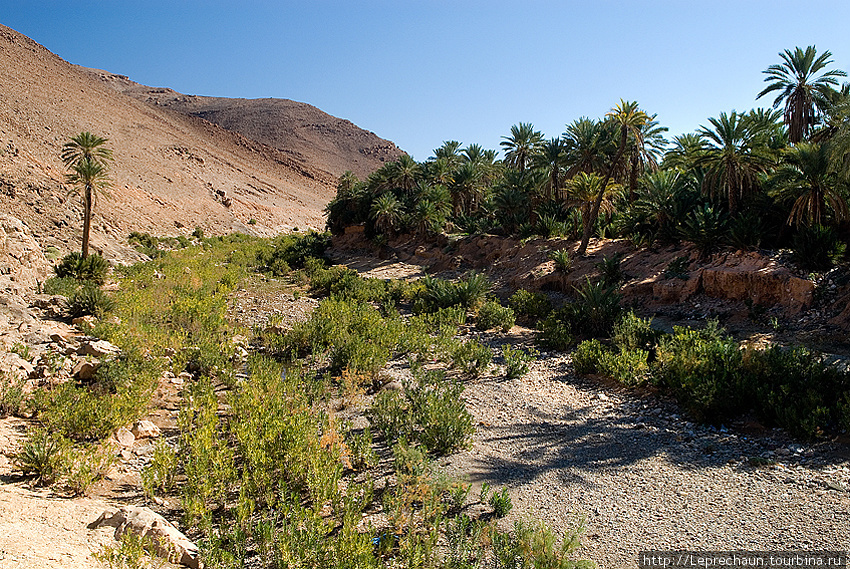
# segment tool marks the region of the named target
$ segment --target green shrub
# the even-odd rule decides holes
[[[88,281],[101,286],[105,281],[110,266],[108,262],[99,255],[95,254],[89,255],[84,259],[80,253],[74,252],[65,256],[54,268],[57,278],[71,278],[81,281]]]
[[[574,305],[575,309],[574,313],[576,320],[574,329],[581,330],[585,334],[591,336],[608,335],[621,312],[620,303],[621,298],[614,287],[608,286],[603,282],[592,283],[588,278],[581,287],[576,288],[577,300]]]
[[[610,352],[603,346],[599,340],[594,339],[581,342],[576,348],[572,355],[572,361],[574,369],[577,373],[583,375],[599,373],[601,370],[601,363],[603,356]]]
[[[36,485],[50,485],[59,479],[65,472],[67,468],[67,452],[68,446],[67,441],[60,436],[45,429],[37,429],[29,433],[25,442],[13,459],[14,465],[26,475],[36,475]]]
[[[524,376],[529,370],[529,362],[533,361],[539,353],[532,348],[527,351],[517,348],[513,348],[506,344],[502,349],[502,353],[505,364],[505,377],[508,379],[515,379]]]
[[[508,332],[512,328],[515,323],[515,318],[514,311],[508,307],[504,307],[498,302],[494,300],[489,300],[480,307],[477,314],[476,323],[476,328],[480,330],[487,330],[498,327],[504,332]]]
[[[274,240],[270,249],[261,250],[257,260],[259,264],[275,275],[286,275],[291,268],[303,268],[308,259],[323,259],[326,251],[332,241],[329,233],[319,233],[311,231],[302,235],[295,234],[281,235]]]
[[[629,311],[622,316],[613,327],[612,338],[614,344],[622,350],[637,350],[635,349],[648,350],[653,349],[656,345],[660,336],[660,332],[655,330],[651,326],[651,319],[646,319],[638,317],[633,311]]]
[[[551,311],[547,317],[538,323],[538,330],[537,341],[544,347],[561,351],[565,351],[574,345],[577,340],[577,336],[574,332],[575,311],[572,305],[568,305],[552,311]]]
[[[141,471],[142,486],[147,497],[151,499],[158,493],[162,494],[171,491],[174,485],[174,479],[178,463],[178,457],[176,451],[163,439],[159,439],[155,445],[150,463]]]
[[[573,261],[572,257],[567,249],[560,249],[549,251],[548,258],[554,262],[556,270],[566,273],[572,269]]]
[[[794,435],[810,438],[829,432],[836,432],[850,428],[850,375],[825,362],[821,356],[804,348],[785,348],[773,346],[764,350],[749,350],[745,353],[744,364],[746,383],[743,390],[746,397],[758,411],[759,415],[766,423],[783,427]]]
[[[489,499],[489,503],[493,509],[496,517],[501,518],[505,517],[511,510],[513,506],[511,499],[508,493],[507,488],[503,488],[501,492],[493,491]]]
[[[57,277],[53,277],[44,282],[43,289],[44,294],[53,295],[59,295],[68,297],[81,287],[80,282],[71,277],[67,277],[61,278]]]
[[[688,214],[680,226],[680,234],[683,239],[696,245],[702,255],[707,256],[724,243],[727,235],[728,218],[724,212],[705,203],[702,207],[697,207]]]
[[[610,257],[604,255],[602,260],[594,265],[600,271],[602,283],[606,286],[611,287],[618,285],[623,280],[624,276],[622,272],[621,265],[624,255],[618,252]]]
[[[116,456],[111,445],[95,444],[75,449],[68,454],[64,481],[64,485],[73,496],[81,496],[86,494],[93,483],[104,478],[115,461]]]
[[[164,252],[163,250],[159,248],[160,240],[157,238],[147,233],[142,233],[134,231],[130,233],[128,240],[129,244],[134,246],[139,252],[153,259],[155,259],[163,256]]]
[[[77,317],[90,315],[101,317],[106,313],[112,311],[115,307],[115,302],[106,292],[95,286],[83,286],[71,294],[68,300],[67,307],[67,312],[70,317]]]
[[[802,227],[795,235],[793,239],[793,252],[795,261],[802,269],[810,271],[823,271],[832,268],[843,255],[846,249],[846,243],[842,242],[835,229],[831,227],[822,226]]]
[[[552,309],[552,305],[550,300],[545,294],[537,292],[530,292],[523,289],[519,289],[509,298],[509,305],[514,311],[517,317],[530,321],[535,321],[548,315]]]
[[[10,415],[15,415],[19,414],[22,408],[25,398],[22,385],[19,381],[3,372],[0,372],[0,419]]]
[[[658,348],[655,375],[660,383],[670,389],[677,398],[698,420],[715,421],[744,410],[749,402],[742,400],[742,353],[737,344],[718,327],[716,322],[711,322],[705,329],[699,330],[676,327],[673,334],[663,338]]]
[[[444,455],[465,447],[474,431],[471,414],[467,410],[462,395],[464,388],[461,383],[447,380],[442,372],[433,371],[417,375],[415,383],[405,385],[402,391],[384,391],[379,394],[371,408],[370,415],[373,423],[390,442],[401,439],[421,443],[429,452],[439,455]]]
[[[427,276],[422,279],[424,288],[414,302],[414,311],[419,312],[432,312],[439,309],[458,305],[470,310],[477,308],[483,301],[490,287],[489,281],[483,274],[473,272],[464,279],[452,281]]]
[[[621,350],[617,353],[613,352],[603,352],[598,365],[599,371],[618,382],[628,387],[632,387],[645,385],[649,380],[650,369],[648,363],[648,352],[641,349],[634,349],[630,350]]]
[[[451,366],[456,369],[459,369],[466,374],[473,378],[478,377],[487,371],[492,361],[492,352],[490,348],[476,340],[468,340],[466,341],[456,342],[452,347],[450,352]]]

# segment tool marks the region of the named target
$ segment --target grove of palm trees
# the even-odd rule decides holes
[[[766,87],[755,99],[776,95],[769,107],[719,112],[689,133],[665,139],[666,130],[652,111],[641,109],[637,102],[623,100],[602,118],[580,117],[566,124],[563,134],[547,139],[529,123],[515,124],[501,142],[503,157],[476,144],[447,141],[421,164],[406,156],[379,169],[362,182],[349,174],[341,177],[337,195],[327,207],[329,229],[336,233],[353,224],[364,224],[367,236],[383,239],[404,232],[420,234],[457,233],[581,238],[576,254],[584,255],[591,236],[629,239],[637,246],[688,241],[697,244],[706,254],[723,247],[796,250],[802,270],[827,270],[836,260],[846,233],[850,101],[847,84],[838,83],[847,73],[831,68],[831,53],[811,46],[780,52],[781,62],[764,70]]]

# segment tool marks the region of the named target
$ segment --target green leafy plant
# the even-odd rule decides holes
[[[67,312],[69,316],[76,317],[90,315],[101,317],[106,313],[112,311],[115,306],[115,301],[105,292],[99,288],[94,286],[83,286],[77,290],[69,297],[67,305]]]
[[[639,317],[633,311],[629,311],[622,316],[613,327],[612,338],[614,344],[622,350],[649,350],[655,347],[660,337],[661,333],[651,327],[652,320]]]
[[[688,257],[682,256],[670,261],[664,271],[663,275],[665,279],[672,279],[674,278],[683,280],[687,280],[689,277],[689,266],[691,261]]]
[[[535,321],[548,315],[552,309],[552,305],[550,300],[545,294],[537,292],[530,292],[524,289],[519,289],[509,298],[509,305],[514,311],[517,317],[529,321]]]
[[[512,379],[520,378],[529,372],[529,363],[537,357],[538,353],[535,349],[524,350],[506,345],[502,347],[502,354],[505,364],[505,378]]]
[[[497,518],[505,517],[511,510],[513,506],[510,496],[509,496],[507,488],[503,488],[501,492],[493,491],[489,498],[489,505],[492,507]]]
[[[480,330],[487,330],[499,327],[503,332],[507,332],[512,328],[515,323],[515,317],[513,309],[503,306],[498,302],[493,300],[489,300],[482,305],[478,310],[476,321],[476,328]]]
[[[101,286],[105,281],[110,265],[104,258],[96,254],[89,255],[84,258],[80,253],[72,252],[64,257],[54,268],[55,273],[58,278],[72,278],[78,281],[88,281]]]
[[[22,409],[25,398],[25,396],[21,382],[4,372],[0,372],[0,419],[10,415],[17,415]]]
[[[68,445],[66,440],[44,429],[37,429],[29,433],[22,447],[12,460],[15,466],[22,471],[24,475],[31,475],[36,477],[36,485],[49,485],[54,483],[66,472],[68,460]]]
[[[566,273],[572,270],[573,260],[568,249],[559,249],[557,250],[553,250],[549,252],[548,256],[550,260],[554,261],[556,270]]]
[[[846,243],[842,242],[834,228],[816,225],[811,227],[803,227],[795,235],[793,239],[793,246],[794,260],[803,269],[813,271],[820,271],[827,270],[833,267],[838,259],[842,257],[846,249]]]
[[[616,286],[623,280],[624,276],[622,272],[621,265],[624,255],[619,252],[609,257],[604,255],[602,260],[594,265],[600,270],[601,281],[605,286],[610,287]]]
[[[609,352],[601,343],[598,339],[592,339],[581,342],[576,348],[572,355],[572,362],[576,373],[584,375],[598,373],[601,369],[601,363],[603,356]]]
[[[128,531],[123,533],[117,545],[105,545],[98,551],[93,552],[92,555],[100,564],[108,569],[158,569],[164,566],[165,560],[158,558],[154,553],[155,545],[151,539]]]
[[[154,447],[150,463],[141,471],[142,485],[147,497],[151,500],[156,494],[169,492],[173,488],[176,471],[178,464],[178,457],[176,451],[165,440],[159,439]]]

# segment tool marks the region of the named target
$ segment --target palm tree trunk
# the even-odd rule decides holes
[[[90,228],[91,224],[92,208],[92,187],[87,184],[84,191],[84,220],[82,242],[82,251],[81,255],[83,259],[87,258],[89,251]]]
[[[577,256],[584,256],[589,242],[591,231],[599,212],[605,191],[616,167],[622,157],[625,150],[627,139],[627,132],[625,127],[621,125],[621,141],[617,153],[608,170],[605,177],[602,182],[599,192],[594,202],[589,218],[584,226],[582,239],[579,247],[576,253]]]

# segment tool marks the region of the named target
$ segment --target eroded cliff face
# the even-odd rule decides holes
[[[603,258],[622,255],[621,268],[625,278],[620,291],[626,301],[649,306],[682,303],[700,295],[718,299],[746,302],[767,307],[780,306],[787,315],[793,315],[812,307],[815,285],[812,281],[796,274],[793,269],[778,262],[776,258],[759,253],[741,251],[716,254],[709,259],[701,259],[697,251],[689,246],[673,246],[652,250],[645,249],[637,250],[625,240],[592,240],[587,258],[576,258],[570,272],[559,272],[548,258],[548,251],[565,248],[574,253],[577,243],[565,240],[535,239],[527,241],[491,236],[477,236],[454,240],[441,237],[430,243],[407,237],[396,238],[389,245],[399,260],[428,266],[432,271],[471,270],[487,271],[509,289],[554,290],[568,293],[599,274],[598,264]],[[353,230],[336,241],[340,247],[367,246],[363,234]],[[676,259],[687,269],[681,274],[673,277],[667,269]]]
[[[20,295],[36,291],[39,285],[52,275],[52,268],[45,256],[41,247],[31,234],[28,227],[21,220],[4,213],[0,213],[0,291],[16,295]]]

